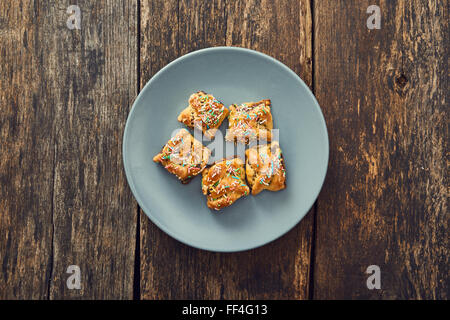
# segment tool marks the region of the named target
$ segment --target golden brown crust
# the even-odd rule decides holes
[[[192,94],[189,99],[189,106],[183,110],[178,117],[178,121],[183,123],[190,128],[196,128],[202,130],[205,136],[210,139],[213,138],[216,132],[225,118],[228,116],[228,111],[223,104],[214,98],[213,96],[202,91]]]
[[[180,129],[173,138],[169,140],[159,153],[153,158],[153,161],[162,164],[166,170],[177,176],[181,181],[183,183],[187,183],[194,177],[203,171],[207,164],[211,153],[209,149],[203,146],[202,143],[197,140],[185,129]]]
[[[274,141],[271,144],[255,146],[246,150],[246,169],[247,181],[250,186],[252,191],[252,195],[255,195],[259,193],[263,190],[278,191],[286,188],[286,173],[284,161],[278,142]]]
[[[207,197],[207,204],[209,208],[219,210],[232,204],[238,199],[249,194],[250,189],[245,182],[245,177],[244,162],[239,158],[235,158],[228,160],[223,160],[204,170],[202,174],[202,191]]]
[[[230,106],[229,125],[225,139],[228,141],[235,141],[248,144],[251,141],[259,139],[263,139],[270,142],[272,137],[271,133],[271,129],[273,129],[273,121],[271,113],[271,101],[268,99],[257,102],[247,102],[239,106],[234,104]]]

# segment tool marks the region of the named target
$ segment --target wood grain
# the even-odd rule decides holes
[[[217,0],[192,0],[44,1],[0,1],[0,245],[0,299],[328,299],[449,299],[448,178],[448,121],[446,116],[448,91],[448,7],[445,2],[422,0],[403,1]],[[206,47],[221,45],[246,47],[269,54],[288,65],[314,90],[326,118],[330,140],[330,163],[326,180],[316,206],[297,226],[282,238],[258,249],[232,254],[206,252],[183,245],[159,230],[139,209],[128,188],[122,166],[122,135],[130,106],[141,87],[161,68],[183,54]],[[367,290],[365,270],[370,264],[381,267],[381,290]],[[368,30],[366,8],[373,3],[381,7],[382,21],[381,30]],[[81,30],[68,30],[66,7],[77,3],[81,10]],[[81,266],[81,290],[69,290],[66,285],[68,265]]]
[[[141,298],[146,299],[265,299],[272,298],[299,299],[308,297],[309,270],[313,217],[310,213],[299,225],[282,238],[266,246],[251,251],[232,254],[207,252],[188,247],[167,236],[149,221],[145,214],[141,213],[141,288]],[[275,5],[268,1],[143,1],[141,13],[141,49],[141,85],[145,84],[153,74],[170,61],[183,54],[209,46],[228,45],[247,47],[265,52],[284,62],[300,75],[311,85],[312,74],[311,61],[311,14],[309,1],[279,1]]]
[[[51,40],[53,46],[49,50],[56,59],[48,67],[56,85],[53,94],[53,106],[56,130],[53,210],[54,236],[53,242],[54,250],[50,295],[51,299],[73,298],[90,299],[131,299],[133,295],[133,281],[137,208],[127,184],[122,164],[122,136],[128,112],[137,92],[137,72],[136,68],[137,46],[137,2],[125,0],[109,2],[84,2],[79,5],[82,11],[82,30],[70,30],[64,26],[66,18],[65,5],[58,4],[51,15],[56,17],[55,28],[60,27]],[[81,267],[81,290],[69,290],[66,285],[66,270],[70,263]]]
[[[1,1],[0,6],[0,179],[0,299],[44,299],[48,297],[48,284],[51,272],[52,236],[52,208],[54,153],[55,136],[52,87],[48,81],[51,76],[45,67],[48,61],[48,54],[42,50],[41,46],[50,30],[48,24],[52,18],[41,14],[49,9],[45,4],[40,7],[30,1]]]
[[[316,96],[324,111],[329,131],[331,152],[327,179],[318,201],[316,257],[315,262],[314,299],[448,299],[448,217],[446,185],[446,149],[447,133],[446,106],[448,61],[448,13],[444,2],[416,1],[351,1],[315,1],[315,80]],[[370,265],[378,265],[381,269],[381,290],[367,290],[365,269]],[[368,30],[366,8],[373,3],[381,7],[382,21],[381,30]]]
[[[71,30],[66,26],[68,1],[49,1],[43,2],[27,1],[13,2],[1,2],[0,38],[1,42],[1,145],[0,235],[1,261],[0,297],[13,299],[32,298],[46,299],[79,298],[132,298],[134,253],[137,208],[128,188],[122,167],[121,146],[122,134],[128,111],[137,91],[136,52],[137,46],[136,1],[94,2],[80,2],[81,16],[81,30]],[[66,285],[67,267],[73,264],[81,267],[81,290],[69,290]]]

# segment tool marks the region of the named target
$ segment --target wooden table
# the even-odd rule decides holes
[[[0,1],[0,299],[180,299],[449,299],[448,172],[448,8],[445,1],[420,0],[406,1],[377,0],[345,1],[194,0],[40,1]],[[267,53],[289,66],[311,87],[321,106],[327,123],[330,140],[330,162],[325,184],[314,207],[298,225],[281,239],[255,250],[231,254],[205,252],[181,244],[158,229],[139,208],[128,187],[122,164],[122,134],[130,107],[143,85],[168,62],[191,51],[212,46],[240,46]],[[381,269],[381,289],[368,290],[366,268],[375,264]],[[79,265],[81,272],[81,290],[67,289],[68,265]],[[374,3],[381,8],[381,29],[369,29],[367,8]],[[66,8],[73,4],[78,5],[81,14],[80,29],[74,28],[73,11]]]

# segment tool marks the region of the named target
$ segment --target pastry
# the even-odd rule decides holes
[[[284,161],[281,150],[277,141],[273,141],[272,143],[264,145],[260,145],[249,148],[246,152],[246,171],[247,181],[251,189],[252,196],[259,193],[263,190],[278,191],[286,188],[286,173]]]
[[[185,129],[180,129],[173,138],[171,138],[161,150],[153,159],[153,161],[162,164],[166,170],[175,175],[180,179],[182,183],[188,183],[192,178],[201,173],[206,166],[212,151],[205,147],[197,140]]]
[[[211,95],[201,91],[192,94],[189,99],[189,106],[183,110],[178,117],[178,121],[183,123],[190,128],[196,128],[202,131],[205,136],[209,139],[212,139],[223,121],[227,116],[229,111],[225,106]]]
[[[202,174],[202,191],[207,197],[207,206],[212,209],[219,210],[232,204],[238,199],[249,194],[250,190],[245,181],[245,175],[244,162],[238,157],[227,160],[225,159],[204,170]]]
[[[248,102],[238,106],[234,104],[229,107],[230,111],[229,118],[229,126],[225,139],[228,141],[235,141],[248,144],[251,141],[262,139],[270,142],[272,137],[271,130],[273,127],[273,122],[271,112],[271,101],[267,99],[257,102]]]

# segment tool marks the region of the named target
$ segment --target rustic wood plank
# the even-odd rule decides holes
[[[448,299],[448,218],[446,188],[446,114],[448,35],[448,14],[445,2],[418,0],[408,1],[377,1],[381,9],[382,19],[381,30],[368,30],[366,9],[374,1],[315,1],[315,83],[316,95],[324,111],[330,136],[331,150],[329,170],[325,184],[318,202],[316,256],[315,261],[314,298]],[[365,269],[370,265],[378,265],[381,269],[381,290],[367,290]]]
[[[53,210],[54,235],[53,266],[50,287],[50,299],[131,299],[133,295],[133,284],[137,207],[127,185],[122,163],[122,136],[127,115],[137,91],[137,1],[131,0],[111,1],[81,2],[81,30],[69,30],[66,26],[68,1],[50,3],[46,15],[53,17],[47,38],[41,45],[41,50],[49,52],[51,58],[45,66],[52,79],[46,83],[52,87],[52,101],[44,107],[51,109],[55,118],[55,156]],[[69,290],[66,285],[68,265],[78,265],[81,270],[81,290]]]
[[[273,298],[299,299],[308,297],[309,270],[313,217],[311,213],[295,228],[282,238],[264,247],[249,251],[232,254],[208,252],[188,247],[169,237],[151,223],[144,213],[141,213],[141,298],[146,299],[182,298],[203,299],[240,299]],[[229,45],[248,47],[267,53],[284,62],[300,75],[311,85],[312,74],[311,70],[311,14],[309,1],[281,1],[274,4],[268,1],[182,1],[142,1],[141,17],[141,65],[142,69],[141,86],[147,82],[151,76],[171,60],[185,53],[210,46]]]
[[[227,31],[227,45],[244,47],[259,51],[270,55],[284,63],[294,71],[311,87],[312,83],[312,17],[310,1],[303,0],[289,1],[252,0],[250,1],[233,1],[227,2],[228,8]]]
[[[45,42],[50,29],[49,24],[52,18],[44,14],[51,4],[39,6],[31,1],[1,1],[0,6],[0,179],[0,299],[44,299],[48,297],[48,285],[51,269],[53,169],[54,163],[54,115],[52,107],[53,101],[51,82],[53,75],[45,68],[50,58],[48,53],[42,50],[41,43]]]

